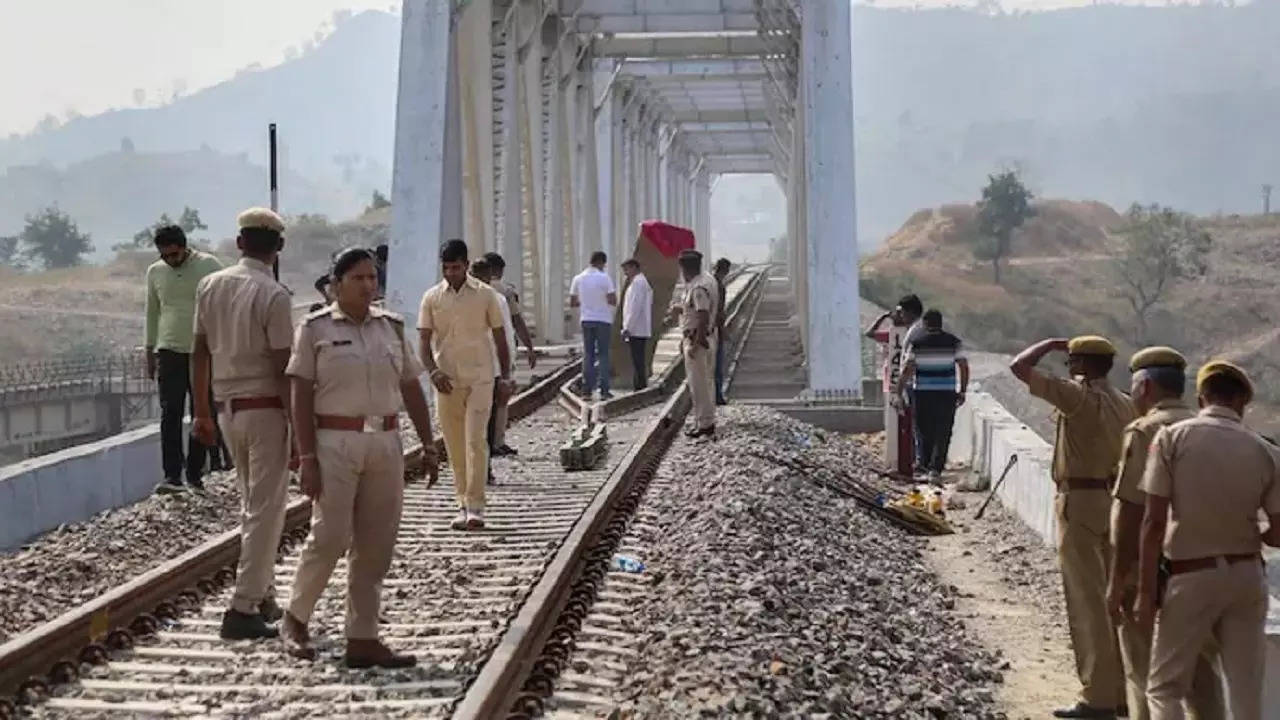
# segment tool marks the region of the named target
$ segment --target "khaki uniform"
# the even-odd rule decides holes
[[[1052,475],[1058,491],[1055,499],[1059,555],[1073,649],[1084,703],[1095,708],[1114,708],[1123,704],[1123,674],[1115,632],[1106,607],[1105,596],[1110,556],[1109,525],[1110,487],[1120,455],[1123,428],[1137,416],[1131,400],[1103,380],[1086,381],[1057,378],[1034,372],[1029,383],[1030,393],[1049,402],[1058,410]]]
[[[1123,503],[1145,506],[1145,495],[1139,487],[1148,458],[1148,448],[1160,428],[1194,417],[1195,413],[1180,400],[1168,399],[1158,403],[1144,415],[1125,427],[1112,509],[1112,542],[1114,546],[1119,514]],[[1123,622],[1117,629],[1121,653],[1125,668],[1129,714],[1130,720],[1149,720],[1150,716],[1146,702],[1147,680],[1149,675],[1152,634],[1139,626]],[[1217,648],[1210,648],[1201,654],[1196,666],[1192,691],[1187,703],[1193,716],[1201,720],[1217,720],[1225,718],[1220,680],[1213,662]],[[1124,579],[1125,607],[1131,607],[1136,594],[1137,578],[1136,573]],[[1135,557],[1133,567],[1138,564]]]
[[[499,447],[505,444],[505,433],[509,420],[509,405],[505,402],[500,402],[494,410],[494,422],[493,447]],[[522,307],[519,301],[519,295],[513,285],[499,281],[495,286],[502,294],[506,298],[510,314],[513,319],[522,313]],[[517,349],[514,343],[509,347],[514,378],[514,369],[516,361]]]
[[[259,605],[266,597],[274,597],[274,565],[283,525],[287,495],[290,448],[288,419],[283,408],[282,394],[288,391],[271,353],[289,348],[293,332],[290,296],[273,277],[270,266],[251,258],[242,258],[239,263],[205,277],[198,286],[194,324],[196,334],[205,336],[211,355],[212,390],[219,412],[219,422],[234,461],[241,497],[241,547],[232,608],[242,613],[257,614]],[[277,399],[280,406],[236,410],[236,402]]]
[[[1140,488],[1148,494],[1170,499],[1169,518],[1162,552],[1175,566],[1165,590],[1157,620],[1147,693],[1152,719],[1183,718],[1182,700],[1190,690],[1195,669],[1205,643],[1216,639],[1227,686],[1230,712],[1234,720],[1261,720],[1262,678],[1265,658],[1264,629],[1268,598],[1263,567],[1259,556],[1261,544],[1257,518],[1259,508],[1272,515],[1280,512],[1280,463],[1273,448],[1241,423],[1241,418],[1228,408],[1208,407],[1195,418],[1158,431]],[[1212,558],[1214,566],[1179,573],[1178,562]]]
[[[404,478],[403,448],[398,427],[383,429],[382,418],[397,415],[403,406],[400,384],[419,378],[423,369],[404,339],[402,318],[373,306],[363,322],[353,321],[335,304],[308,315],[297,331],[287,374],[314,382],[314,414],[369,418],[364,431],[317,429],[316,451],[323,491],[312,509],[311,533],[300,558],[288,611],[305,626],[338,561],[349,548],[346,635],[347,639],[376,639],[381,584],[391,562],[402,507]]]
[[[470,510],[484,510],[489,448],[486,434],[493,397],[494,378],[490,344],[493,330],[504,328],[497,294],[487,285],[469,276],[456,292],[444,281],[425,292],[419,310],[418,328],[433,331],[432,341],[434,356],[439,369],[452,380],[452,393],[436,392],[439,421],[454,476],[456,497],[459,505]]]
[[[704,429],[716,425],[715,404],[714,369],[717,343],[719,339],[716,328],[718,284],[711,274],[703,273],[686,282],[681,303],[682,310],[681,321],[684,334],[682,350],[686,371],[686,379],[692,398],[692,411],[695,429]],[[707,339],[709,347],[704,348],[690,341],[690,335],[697,322],[697,311],[708,311]]]

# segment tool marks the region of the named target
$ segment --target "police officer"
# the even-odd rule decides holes
[[[1147,697],[1153,720],[1183,718],[1182,701],[1189,691],[1202,648],[1210,638],[1217,642],[1228,692],[1229,713],[1234,720],[1261,720],[1265,657],[1264,630],[1269,598],[1260,554],[1262,543],[1280,547],[1280,462],[1275,449],[1241,422],[1254,391],[1244,370],[1222,360],[1207,363],[1196,376],[1201,411],[1196,417],[1157,431],[1140,488],[1147,494],[1141,535],[1138,595],[1134,609],[1135,621],[1148,625],[1156,614],[1159,562],[1162,553],[1168,560],[1167,585],[1163,590],[1154,634]],[[1260,533],[1256,520],[1260,509],[1269,516],[1269,530]]]
[[[237,264],[203,277],[197,288],[193,348],[194,406],[193,434],[202,442],[210,445],[217,432],[212,413],[217,412],[234,460],[241,497],[241,545],[235,592],[222,621],[220,634],[225,640],[275,637],[276,629],[266,624],[281,618],[273,589],[274,565],[283,525],[287,493],[290,448],[285,373],[292,333],[291,304],[287,291],[272,276],[272,266],[283,245],[284,223],[278,215],[266,208],[253,208],[239,214],[237,245],[243,255]],[[214,404],[210,406],[210,383]]]
[[[412,656],[394,653],[377,638],[381,584],[391,562],[402,507],[404,467],[397,412],[404,406],[422,441],[430,485],[434,483],[436,462],[426,401],[418,380],[422,369],[404,338],[404,320],[371,304],[378,290],[376,257],[370,250],[355,247],[337,254],[331,270],[334,304],[308,315],[295,333],[293,352],[287,371],[291,379],[293,412],[300,453],[302,490],[313,500],[311,531],[295,574],[289,607],[280,629],[287,652],[307,660],[317,656],[306,626],[338,560],[349,548],[345,663],[350,667],[407,667],[416,663]]]
[[[1107,339],[1093,335],[1071,339],[1047,339],[1021,352],[1011,364],[1011,372],[1028,386],[1030,393],[1054,405],[1057,417],[1052,476],[1057,487],[1056,506],[1058,550],[1071,636],[1082,692],[1075,706],[1054,711],[1055,718],[1112,718],[1123,704],[1123,674],[1114,628],[1108,613],[1105,598],[1110,547],[1109,534],[1110,491],[1119,458],[1124,427],[1137,416],[1132,401],[1109,384],[1107,376],[1113,364],[1115,348]],[[1058,378],[1037,370],[1035,366],[1046,354],[1056,351],[1067,352],[1071,379]]]
[[[680,304],[672,310],[680,315],[683,333],[682,348],[686,372],[686,379],[692,399],[693,426],[685,433],[690,438],[714,435],[716,419],[715,411],[714,366],[718,339],[715,322],[717,310],[717,282],[712,276],[702,271],[702,254],[695,250],[685,250],[680,253],[678,261],[684,281],[684,292]]]
[[[1111,513],[1111,540],[1113,548],[1107,595],[1107,600],[1112,620],[1116,623],[1121,655],[1124,662],[1130,720],[1150,720],[1146,697],[1152,637],[1149,629],[1124,618],[1136,595],[1139,533],[1146,498],[1139,486],[1147,462],[1149,446],[1160,428],[1194,417],[1194,412],[1181,400],[1185,389],[1185,357],[1169,347],[1150,347],[1133,354],[1129,366],[1132,373],[1131,398],[1141,416],[1125,427]],[[1211,652],[1205,651],[1197,664],[1193,691],[1187,703],[1198,720],[1214,720],[1224,717],[1219,679],[1213,665]]]

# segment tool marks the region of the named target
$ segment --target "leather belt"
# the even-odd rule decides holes
[[[1218,567],[1220,560],[1224,566],[1243,562],[1254,561],[1261,562],[1261,556],[1255,552],[1245,554],[1232,554],[1182,560],[1173,560],[1169,561],[1170,575],[1175,575]]]
[[[1062,482],[1068,490],[1110,490],[1112,486],[1114,478],[1097,478],[1069,477]]]
[[[262,397],[242,397],[234,398],[229,401],[231,415],[241,411],[259,409],[284,409],[283,400],[277,396],[264,396]],[[223,402],[214,402],[215,412],[221,413],[229,403]]]
[[[317,429],[359,432],[381,432],[395,430],[398,426],[398,419],[397,415],[375,416],[347,416],[316,414],[315,416]]]

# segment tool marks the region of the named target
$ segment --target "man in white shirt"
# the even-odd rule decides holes
[[[609,346],[614,308],[617,303],[616,289],[612,279],[604,270],[607,260],[606,254],[599,250],[592,254],[589,267],[573,278],[570,289],[570,306],[579,309],[584,349],[583,372],[584,377],[583,394],[589,398],[598,386],[602,399],[611,399],[612,395],[609,390],[611,371],[609,359]]]
[[[648,376],[647,347],[652,331],[652,313],[653,291],[646,277],[642,272],[638,261],[633,258],[625,261],[621,266],[630,283],[624,295],[622,339],[628,346],[634,371],[634,390],[639,391],[646,387]]]

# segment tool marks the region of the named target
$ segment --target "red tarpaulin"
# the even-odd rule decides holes
[[[681,251],[694,248],[696,244],[694,233],[689,229],[656,220],[649,220],[641,223],[641,235],[652,243],[665,257],[674,258],[678,256]]]

